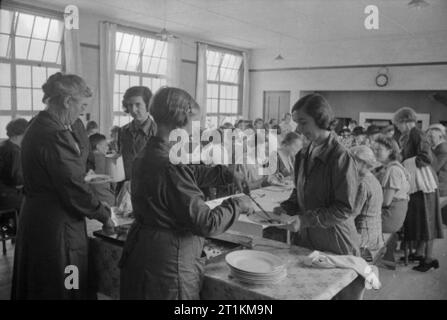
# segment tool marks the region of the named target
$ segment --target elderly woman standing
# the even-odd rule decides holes
[[[219,234],[230,228],[241,212],[251,211],[249,197],[229,198],[220,205],[211,210],[205,203],[201,188],[230,183],[235,180],[241,185],[241,180],[224,166],[214,166],[175,164],[170,157],[170,150],[178,141],[170,141],[170,132],[176,129],[184,129],[189,135],[192,131],[192,122],[200,119],[200,108],[190,95],[181,89],[164,87],[157,92],[151,101],[151,111],[158,128],[157,134],[151,137],[143,151],[138,155],[133,166],[132,185],[132,202],[134,210],[135,220],[130,230],[125,244],[121,261],[121,299],[199,299],[204,262],[201,258],[204,242],[204,237]]]
[[[295,162],[295,187],[289,199],[273,210],[276,214],[285,213],[294,216],[294,221],[289,227],[289,231],[299,231],[294,238],[295,244],[315,250],[331,252],[342,255],[360,255],[360,238],[355,225],[355,214],[354,210],[359,181],[358,175],[354,160],[347,150],[338,141],[337,135],[329,129],[334,116],[332,109],[328,102],[320,94],[311,94],[301,98],[293,107],[292,113],[298,124],[298,130],[311,142],[309,146],[298,153]],[[362,291],[358,280],[342,294],[339,298],[358,298]]]
[[[441,218],[441,212],[439,204],[439,192],[437,188],[432,193],[431,190],[418,190],[410,194],[410,199],[408,205],[408,210],[404,225],[404,235],[406,241],[417,241],[416,255],[410,255],[410,260],[419,260],[420,264],[412,269],[419,271],[425,272],[432,268],[439,268],[439,261],[432,257],[433,247],[433,240],[439,238],[443,238],[443,234]],[[402,134],[400,141],[402,156],[404,163],[415,164],[410,166],[410,174],[415,175],[416,170],[426,167],[432,171],[433,157],[429,142],[425,133],[416,127],[417,116],[414,110],[405,106],[395,112],[393,122]]]
[[[87,107],[92,94],[83,79],[75,75],[65,75],[57,73],[50,77],[42,87],[44,93],[43,102],[47,104],[47,109],[40,112],[30,123],[22,142],[22,160],[25,194],[26,194],[18,230],[15,252],[12,291],[12,299],[86,299],[88,295],[87,289],[88,247],[85,217],[101,221],[106,232],[113,231],[113,223],[108,209],[93,196],[84,180],[85,172],[85,159],[81,154],[78,143],[70,127]],[[66,279],[71,273],[78,275],[78,281],[74,280],[73,285],[78,285],[76,290],[66,285]],[[73,269],[67,274],[65,269],[69,266]]]

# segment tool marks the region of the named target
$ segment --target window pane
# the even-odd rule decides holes
[[[142,85],[147,87],[152,88],[152,79],[147,77],[143,77],[142,80]]]
[[[140,54],[141,48],[141,38],[139,36],[135,36],[133,39],[133,42],[131,46],[131,50],[130,51],[135,54]]]
[[[130,54],[126,70],[131,71],[137,71],[139,60],[139,55],[134,54]]]
[[[232,108],[231,112],[233,113],[237,113],[238,111],[238,102],[237,100],[233,100],[232,103]]]
[[[218,85],[216,84],[208,84],[207,87],[207,96],[210,98],[218,98]]]
[[[158,68],[160,61],[160,59],[158,58],[152,58],[152,59],[149,69],[149,73],[156,74],[158,73]]]
[[[35,21],[34,28],[32,36],[33,38],[42,39],[46,39],[47,34],[50,21],[50,19],[48,18],[40,17],[36,17]]]
[[[33,89],[33,110],[35,111],[39,111],[43,110],[45,106],[42,101],[43,95],[43,94],[42,90],[38,89]]]
[[[31,39],[31,44],[28,58],[31,60],[36,60],[41,61],[42,59],[45,42],[46,41],[41,40],[37,40],[33,39],[32,41]]]
[[[15,54],[17,58],[22,59],[27,59],[28,47],[30,43],[30,39],[23,38],[19,37],[16,37],[15,40]]]
[[[232,99],[238,99],[238,88],[237,86],[233,86],[232,95]]]
[[[16,35],[22,36],[31,37],[32,28],[33,28],[34,17],[35,16],[22,13],[19,13],[18,21],[17,26]]]
[[[0,33],[0,57],[9,57],[10,53],[9,51],[8,53],[8,49],[10,45],[10,37],[5,35],[1,35]]]
[[[59,43],[51,42],[47,42],[45,48],[44,56],[43,57],[43,61],[50,62],[56,62],[59,48]]]
[[[62,36],[63,26],[62,22],[57,20],[51,19],[49,31],[47,40],[57,41],[59,41],[58,42],[62,40]]]
[[[126,52],[130,52],[131,47],[132,43],[133,36],[129,34],[125,34],[124,33],[123,38],[121,45],[120,51]]]
[[[218,67],[215,67],[211,66],[207,68],[208,72],[208,80],[212,81],[216,81],[218,80],[217,77]]]
[[[123,35],[124,34],[120,32],[116,32],[116,39],[115,46],[117,51],[120,51],[121,43]]]
[[[31,88],[31,66],[21,65],[17,65],[16,68],[16,75],[17,85],[18,87],[22,87]]]
[[[166,80],[167,79],[164,78],[160,79],[160,87],[168,85],[166,84]]]
[[[3,33],[10,34],[11,32],[11,26],[13,18],[13,12],[8,10],[2,10],[4,9],[0,10],[0,32]]]
[[[121,70],[125,70],[128,57],[128,54],[121,52],[119,52],[116,59],[116,69]]]
[[[153,56],[152,55],[154,48],[155,44],[155,40],[150,38],[146,38],[146,41],[143,53],[143,55],[149,56]]]
[[[0,109],[3,110],[10,110],[12,109],[11,98],[11,89],[9,88],[0,87]]]
[[[129,76],[124,75],[120,75],[120,85],[119,83],[120,92],[123,93],[130,87],[129,84]]]
[[[11,84],[10,66],[9,64],[1,63],[0,64],[0,86],[10,86]]]
[[[142,59],[142,72],[147,73],[149,73],[149,68],[151,60],[151,57],[149,57],[143,56]]]
[[[17,109],[20,110],[32,110],[31,95],[31,89],[22,89],[18,88],[17,91]]]
[[[7,124],[12,120],[12,117],[10,116],[0,116],[0,138],[7,138],[6,129]]]
[[[33,66],[32,69],[32,87],[35,88],[41,88],[41,87],[46,81],[46,69],[45,67],[41,67]]]
[[[130,84],[129,82],[130,87],[135,86],[139,86],[139,77],[135,76],[130,76]]]
[[[119,98],[119,94],[117,93],[116,92],[113,96],[113,110],[116,112],[121,111],[121,103]]]

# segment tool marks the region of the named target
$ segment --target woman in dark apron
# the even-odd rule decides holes
[[[72,131],[71,126],[88,106],[89,98],[92,94],[83,79],[75,75],[65,75],[57,73],[50,77],[42,87],[44,92],[43,102],[47,104],[47,108],[32,119],[23,139],[22,146],[22,160],[25,194],[25,199],[18,229],[14,263],[12,294],[12,299],[88,299],[88,242],[85,217],[101,221],[106,232],[113,232],[113,223],[108,209],[93,196],[84,180],[86,168],[86,156],[81,152],[80,143]]]

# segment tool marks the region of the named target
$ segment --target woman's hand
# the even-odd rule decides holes
[[[237,202],[239,208],[241,209],[241,213],[248,215],[250,215],[254,213],[254,210],[252,206],[252,202],[250,198],[248,196],[244,195],[245,196],[236,197],[232,198]]]
[[[249,194],[250,193],[250,189],[248,184],[243,173],[236,171],[234,171],[233,174],[233,180],[239,190],[245,194]]]
[[[285,229],[292,232],[298,232],[300,229],[301,224],[300,217],[297,215],[294,216],[293,215],[287,224],[287,225],[279,227],[280,228]]]
[[[105,234],[110,235],[115,233],[115,224],[111,218],[108,218],[106,222],[103,224],[102,229]]]

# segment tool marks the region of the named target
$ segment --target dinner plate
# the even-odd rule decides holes
[[[280,270],[282,271],[273,276],[261,278],[259,277],[251,277],[244,275],[240,274],[233,269],[231,273],[233,277],[241,282],[250,284],[259,285],[264,285],[277,283],[287,277],[287,273],[286,269]]]
[[[90,184],[99,184],[112,182],[112,178],[110,176],[102,174],[90,174],[85,177],[85,181]]]
[[[266,252],[254,250],[238,250],[227,254],[225,258],[227,263],[233,268],[238,270],[256,274],[268,274],[278,270],[280,268],[284,268],[284,264],[282,260],[276,256],[272,254]]]

